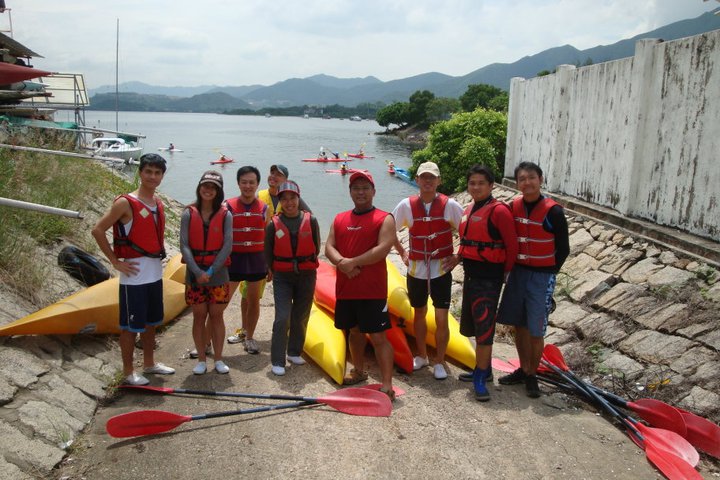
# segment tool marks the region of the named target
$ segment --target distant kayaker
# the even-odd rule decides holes
[[[305,361],[301,355],[305,341],[307,327],[315,289],[321,240],[318,220],[310,213],[299,209],[300,189],[296,182],[288,181],[279,186],[278,194],[283,211],[273,217],[266,230],[265,257],[272,274],[275,311],[271,343],[271,372],[276,375],[285,375],[286,360],[295,365],[303,365]]]
[[[323,146],[322,147],[321,145],[320,150],[318,157],[320,159],[327,159],[327,154]]]
[[[341,174],[346,174],[348,169],[347,164],[348,163],[343,162],[341,166]]]
[[[242,166],[236,175],[240,196],[227,200],[226,204],[232,215],[233,221],[233,245],[229,270],[231,299],[238,287],[241,293],[241,326],[236,333],[228,338],[228,343],[238,343],[244,340],[246,351],[251,354],[257,354],[259,350],[254,339],[254,334],[260,315],[260,300],[263,294],[268,274],[267,264],[263,253],[265,240],[265,228],[270,217],[268,204],[255,197],[261,177],[259,170],[253,166]]]
[[[339,159],[340,157],[340,156],[339,152],[331,152],[333,156],[335,159]]]
[[[457,230],[463,215],[463,208],[457,201],[437,192],[441,179],[439,167],[433,162],[425,162],[419,166],[416,177],[416,181],[419,187],[419,194],[402,200],[393,210],[397,231],[407,227],[409,231],[409,247],[406,251],[399,239],[395,238],[395,248],[408,266],[407,279],[407,287],[411,304],[414,310],[414,323],[417,354],[413,363],[414,370],[418,370],[430,364],[427,354],[426,339],[427,326],[426,320],[428,297],[433,301],[436,325],[435,339],[436,343],[436,356],[433,362],[433,376],[439,380],[447,379],[447,366],[445,362],[445,355],[449,339],[448,314],[450,305],[452,280],[451,271],[459,263],[459,257],[454,255],[453,230]]]
[[[232,216],[223,204],[224,197],[223,178],[220,172],[210,170],[203,174],[196,189],[196,201],[184,209],[181,217],[180,236],[180,246],[183,262],[187,265],[185,281],[186,286],[185,295],[186,303],[192,308],[193,318],[192,336],[198,355],[198,362],[193,369],[194,374],[201,375],[207,372],[206,348],[210,340],[213,348],[214,368],[217,373],[228,374],[229,368],[222,359],[225,332],[224,311],[230,300],[228,267],[232,248]]]
[[[473,372],[460,374],[459,379],[463,381],[473,381],[475,396],[478,401],[487,401],[491,398],[485,383],[492,378],[491,358],[497,308],[502,286],[514,264],[518,249],[513,216],[508,207],[491,196],[495,179],[491,170],[485,166],[475,165],[467,172],[467,190],[474,201],[465,210],[458,231],[460,238],[460,246],[458,254],[462,258],[464,275],[460,328],[460,332],[463,336],[476,338],[476,364]]]
[[[166,160],[158,154],[145,154],[139,158],[139,188],[131,193],[117,197],[110,208],[91,230],[100,249],[112,265],[119,273],[120,345],[123,367],[124,383],[132,385],[145,385],[149,383],[148,379],[134,371],[133,358],[136,334],[140,333],[143,350],[144,374],[173,374],[176,370],[154,360],[155,332],[157,326],[162,324],[164,318],[162,276],[162,260],[165,256],[164,241],[165,217],[162,201],[154,195],[166,172]],[[113,228],[113,246],[107,240],[106,231]]]
[[[512,201],[511,208],[519,245],[516,262],[508,278],[499,309],[497,323],[515,326],[515,343],[521,366],[510,374],[499,378],[499,383],[506,385],[524,383],[528,397],[536,398],[541,396],[536,374],[544,348],[544,339],[557,275],[570,252],[568,228],[563,208],[550,198],[542,195],[543,171],[536,163],[522,162],[514,169],[514,177],[523,197],[517,197]]]
[[[381,391],[394,401],[395,394],[392,388],[393,362],[393,349],[384,332],[391,327],[387,306],[388,287],[386,257],[395,242],[395,221],[391,215],[373,206],[375,186],[372,176],[364,172],[354,172],[349,179],[350,196],[354,204],[354,209],[338,214],[335,218],[326,241],[325,254],[329,261],[337,267],[335,327],[349,332],[349,344],[351,359],[354,367],[344,379],[342,384],[351,385],[367,380],[368,374],[363,367],[367,333],[374,346],[375,356],[381,372],[382,382]]]
[[[173,143],[170,143],[169,146],[168,150],[171,151],[173,151],[175,148]]]

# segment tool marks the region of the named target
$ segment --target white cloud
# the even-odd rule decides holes
[[[372,75],[386,81],[433,71],[459,76],[494,62],[508,63],[551,47],[570,44],[580,49],[609,44],[681,19],[692,18],[719,6],[716,2],[691,0],[448,0],[441,2],[430,0],[333,0],[276,0],[272,2],[257,0],[149,0],[65,0],[6,0],[12,10],[15,39],[47,58],[34,60],[34,65],[47,70],[84,73],[89,87],[115,83],[115,20],[120,19],[120,81],[135,80],[157,85],[268,85],[293,77],[303,77],[321,73],[342,77],[361,77]]]

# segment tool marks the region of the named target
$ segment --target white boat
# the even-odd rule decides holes
[[[349,119],[352,121],[362,121],[362,118],[359,116],[351,116]]]
[[[126,141],[125,139],[117,137],[99,137],[92,140],[90,147],[94,154],[109,157],[121,158],[125,160],[138,160],[142,154],[143,148],[138,146],[136,142]]]

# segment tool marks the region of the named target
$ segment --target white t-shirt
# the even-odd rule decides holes
[[[409,198],[405,198],[396,206],[392,213],[395,219],[397,232],[407,227],[409,229],[413,224],[413,216]],[[464,211],[462,207],[456,200],[449,198],[444,210],[444,218],[456,232],[462,219]],[[408,275],[421,279],[428,279],[428,266],[424,260],[414,260],[410,259],[408,267]],[[432,259],[429,263],[430,278],[437,278],[448,272],[443,269],[441,259]],[[425,203],[425,210],[428,214],[432,203]]]
[[[136,264],[139,271],[134,275],[130,276],[120,272],[119,277],[119,283],[125,285],[140,285],[153,283],[161,279],[163,271],[162,264],[162,259],[158,258],[143,257],[141,257],[123,260],[126,261],[131,261]],[[141,201],[153,215],[157,224],[157,207],[152,207]],[[129,235],[133,224],[132,218],[124,227],[126,234]],[[138,198],[131,194],[136,199]]]

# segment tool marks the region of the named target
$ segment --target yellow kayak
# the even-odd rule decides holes
[[[184,284],[185,282],[186,265],[182,261],[182,254],[177,254],[168,261],[163,273],[163,280],[172,280],[179,283]]]
[[[338,384],[342,386],[346,368],[346,341],[344,332],[335,328],[333,317],[315,303],[313,303],[307,328],[304,350],[310,357],[317,364]]]
[[[34,335],[96,333],[100,334],[119,333],[119,279],[115,277],[78,292],[49,306],[16,321],[0,327],[0,336],[21,335]],[[185,285],[167,278],[163,278],[164,324],[174,319],[186,308],[184,295]],[[172,258],[168,266],[176,259]]]
[[[406,288],[407,283],[405,278],[393,263],[387,260],[388,270],[388,307],[390,312],[399,318],[398,325],[409,335],[415,336],[413,320],[414,314]],[[468,338],[460,334],[458,321],[449,313],[448,323],[450,332],[450,336],[446,353],[450,357],[470,368],[475,368],[475,351]],[[428,308],[426,318],[427,328],[426,343],[435,348],[435,335],[436,327],[434,310],[432,300],[428,298]]]

